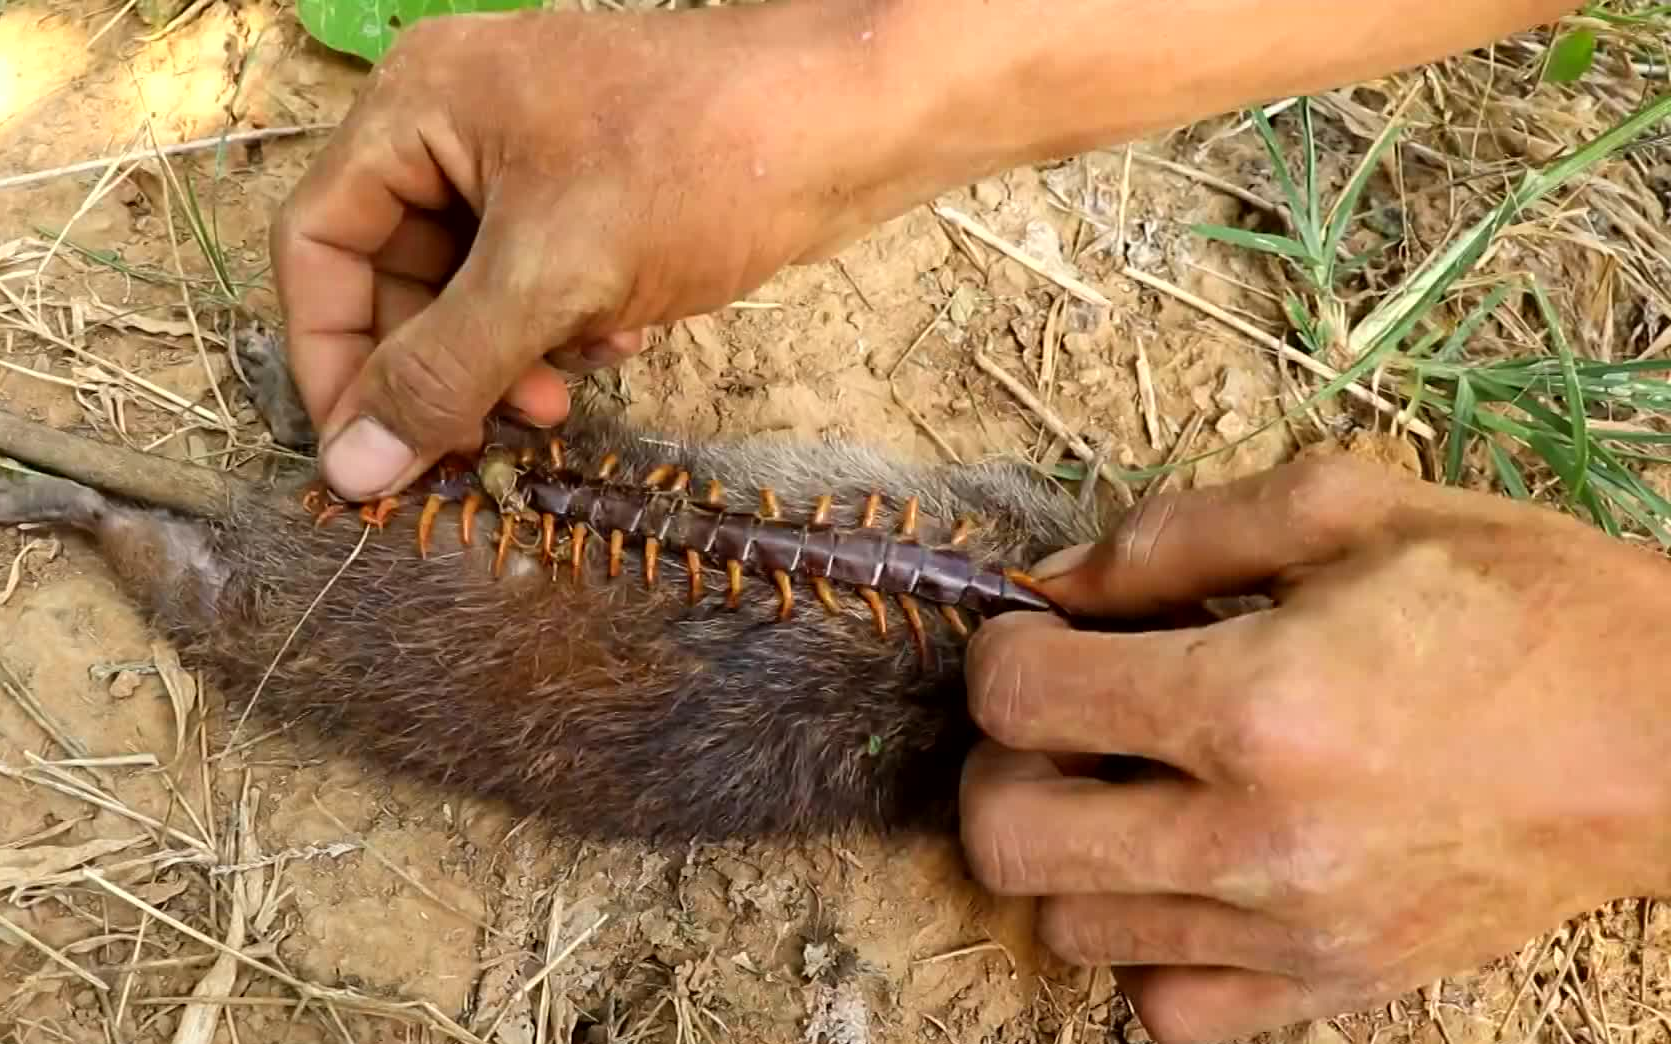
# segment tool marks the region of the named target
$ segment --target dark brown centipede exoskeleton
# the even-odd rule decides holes
[[[490,444],[472,464],[456,458],[444,461],[412,487],[409,497],[424,499],[416,538],[420,555],[427,556],[435,521],[445,503],[460,503],[460,540],[468,547],[476,538],[475,517],[484,504],[494,504],[500,518],[493,569],[499,576],[512,546],[555,566],[559,533],[566,529],[570,544],[569,568],[578,582],[589,533],[608,539],[608,577],[619,578],[629,541],[643,556],[644,584],[654,585],[662,552],[683,556],[689,577],[689,602],[694,605],[704,597],[704,562],[724,568],[726,607],[739,607],[745,574],[763,577],[773,585],[779,602],[778,620],[789,620],[797,578],[805,581],[827,613],[840,613],[836,585],[853,589],[868,608],[878,635],[886,637],[889,625],[884,596],[897,602],[921,657],[929,656],[921,604],[931,603],[960,638],[971,634],[965,611],[984,617],[1011,610],[1053,611],[1053,604],[1023,571],[979,566],[962,548],[973,528],[972,519],[959,518],[943,542],[924,542],[922,508],[916,496],[903,499],[897,530],[881,528],[882,494],[873,491],[866,499],[856,526],[844,527],[833,522],[834,498],[821,495],[806,521],[787,519],[772,488],[761,488],[756,511],[732,509],[719,482],[710,482],[700,498],[691,494],[691,475],[671,464],[654,465],[638,484],[617,476],[619,458],[607,453],[590,474],[572,467],[560,439],[552,438],[544,454]],[[303,503],[322,525],[347,508],[316,487],[307,493]],[[399,505],[398,497],[360,506],[360,521],[380,529]],[[534,534],[526,543],[516,536],[523,525]]]

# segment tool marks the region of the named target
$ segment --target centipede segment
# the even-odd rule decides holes
[[[742,606],[746,578],[752,573],[769,582],[777,600],[776,620],[789,621],[794,611],[796,582],[807,582],[820,606],[833,617],[844,612],[836,588],[854,591],[868,612],[878,638],[889,637],[888,598],[898,604],[913,645],[925,662],[930,655],[923,603],[931,604],[954,634],[966,640],[973,630],[965,612],[980,618],[1010,609],[1051,611],[1054,605],[1024,572],[978,565],[967,551],[975,523],[959,518],[941,544],[925,540],[922,502],[910,495],[899,504],[897,527],[882,527],[883,493],[869,492],[857,511],[856,525],[838,523],[834,495],[819,495],[803,522],[788,518],[774,488],[760,488],[756,511],[730,508],[723,484],[710,480],[699,497],[692,494],[691,474],[673,463],[655,464],[636,483],[621,475],[621,457],[609,452],[589,471],[578,470],[562,440],[551,438],[544,449],[489,447],[472,463],[449,457],[417,486],[424,503],[417,525],[418,552],[427,560],[442,507],[450,502],[460,504],[458,539],[466,548],[474,543],[479,512],[491,507],[499,520],[492,542],[492,576],[503,577],[512,550],[523,551],[555,569],[565,533],[572,580],[581,583],[588,539],[595,533],[607,540],[607,577],[620,578],[629,546],[642,552],[644,587],[655,588],[663,551],[681,557],[688,576],[688,602],[694,606],[706,596],[705,576],[711,564],[723,571],[724,605],[733,610]],[[320,485],[304,492],[303,505],[321,526],[347,508]],[[360,520],[380,530],[399,507],[395,497],[360,506]],[[518,526],[525,522],[536,529],[531,540],[518,539]]]

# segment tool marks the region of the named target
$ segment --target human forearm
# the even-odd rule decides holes
[[[872,0],[848,5],[842,15],[852,27],[834,36],[850,53],[854,78],[870,85],[866,95],[843,85],[826,92],[833,99],[859,99],[866,111],[839,121],[873,127],[872,149],[897,166],[886,179],[884,209],[891,210],[994,172],[1113,144],[1252,104],[1366,80],[1473,48],[1554,19],[1578,6],[1571,0],[1402,0],[1380,3],[1339,3],[1314,0],[939,0]]]

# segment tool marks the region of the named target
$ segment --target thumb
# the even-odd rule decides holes
[[[1091,615],[1153,615],[1211,598],[1246,593],[1286,574],[1340,556],[1381,531],[1396,499],[1410,487],[1384,469],[1343,456],[1320,456],[1289,464],[1225,484],[1155,497],[1130,511],[1102,541],[1064,549],[1038,563],[1031,574],[1043,591],[1069,612]]]
[[[371,500],[398,492],[449,452],[466,452],[480,446],[484,419],[520,378],[536,369],[546,349],[568,342],[590,317],[584,310],[555,307],[551,290],[519,284],[491,235],[484,235],[459,271],[432,303],[403,323],[377,347],[339,401],[322,430],[320,460],[323,477],[338,495],[353,501]],[[566,388],[540,387],[547,422],[557,422],[567,410]]]

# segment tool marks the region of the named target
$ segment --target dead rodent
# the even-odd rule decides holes
[[[821,835],[853,829],[952,831],[961,761],[974,738],[962,673],[965,639],[937,603],[884,594],[871,602],[856,583],[830,583],[827,604],[804,565],[789,572],[787,609],[777,578],[745,569],[738,598],[724,558],[701,554],[701,596],[693,601],[686,551],[664,544],[647,573],[643,532],[612,547],[613,524],[582,532],[580,579],[574,579],[570,521],[522,527],[513,546],[502,546],[499,512],[490,498],[474,514],[466,547],[459,503],[449,501],[431,521],[425,556],[418,549],[425,497],[405,499],[380,530],[364,526],[356,508],[318,526],[301,505],[305,476],[274,490],[233,488],[207,519],[135,504],[60,477],[0,477],[0,523],[49,522],[84,530],[186,663],[203,669],[230,699],[232,717],[268,723],[306,722],[336,748],[479,795],[498,797],[574,836],[656,842]],[[873,510],[876,532],[911,529],[924,547],[956,546],[977,565],[1023,569],[1051,550],[1097,537],[1091,516],[1074,498],[1018,465],[923,467],[852,445],[761,438],[692,443],[632,429],[608,417],[579,413],[556,431],[565,468],[596,475],[612,456],[611,482],[635,492],[652,480],[701,501],[715,482],[729,511],[759,512],[766,489],[783,518],[804,524],[825,504],[829,523],[848,534]],[[239,344],[261,410],[287,442],[308,441],[275,341],[256,336]],[[921,622],[921,647],[906,604]]]

